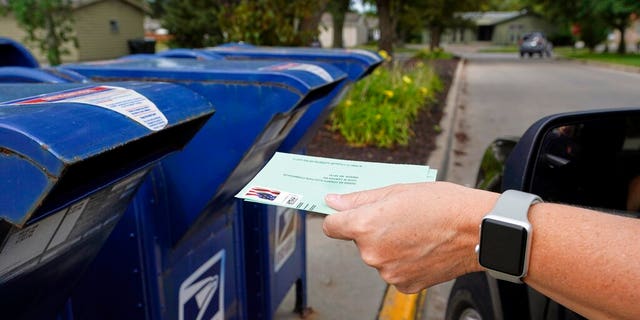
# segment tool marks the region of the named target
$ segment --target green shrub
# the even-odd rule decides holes
[[[421,50],[414,54],[413,58],[425,60],[442,59],[450,59],[454,56],[451,53],[447,52],[440,48],[434,48],[436,49],[432,50],[427,49]]]
[[[378,68],[368,77],[356,83],[347,96],[335,109],[330,118],[332,123],[331,128],[344,136],[348,143],[353,146],[373,146],[390,148],[396,145],[407,145],[412,134],[411,125],[415,120],[420,109],[427,106],[430,102],[434,101],[436,93],[442,89],[442,84],[431,68],[419,61],[409,69],[404,70],[400,67],[392,64]]]

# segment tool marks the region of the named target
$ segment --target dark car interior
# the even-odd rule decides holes
[[[640,191],[633,187],[633,181],[637,176],[640,180],[640,118],[613,117],[609,119],[601,119],[557,127],[552,129],[545,135],[535,169],[536,173],[531,182],[531,192],[538,194],[546,201],[578,205],[616,213],[625,213],[638,216],[638,207],[627,208],[628,198],[640,197]]]

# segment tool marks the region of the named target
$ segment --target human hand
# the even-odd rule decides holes
[[[364,262],[378,270],[382,278],[402,292],[415,293],[426,287],[449,280],[466,273],[481,270],[473,248],[478,242],[479,226],[481,219],[493,206],[499,194],[469,188],[445,182],[430,182],[432,183],[400,184],[378,189],[342,195],[327,194],[325,201],[331,207],[339,211],[325,218],[323,228],[326,235],[333,238],[354,241],[359,249]]]

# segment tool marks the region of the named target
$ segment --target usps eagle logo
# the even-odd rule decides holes
[[[218,253],[208,260],[180,284],[179,299],[180,306],[179,311],[179,320],[224,320],[224,269],[225,251],[221,249]]]
[[[279,196],[281,192],[273,189],[271,189],[260,187],[252,187],[246,194],[246,196],[251,197],[252,197],[264,200],[273,201]]]

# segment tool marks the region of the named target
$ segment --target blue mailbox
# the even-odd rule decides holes
[[[306,267],[305,235],[306,217],[305,212],[279,207],[270,207],[253,203],[245,203],[244,208],[245,215],[244,224],[245,242],[247,266],[247,287],[249,292],[255,292],[258,298],[248,300],[250,318],[268,318],[272,316],[291,286],[291,282],[301,282],[296,288],[306,288],[304,280],[299,276]],[[184,49],[172,49],[157,53],[166,57],[216,60],[222,58],[235,61],[270,60],[286,61],[292,64],[301,63],[328,63],[347,73],[347,80],[322,99],[312,104],[282,143],[279,150],[285,152],[304,153],[305,147],[352,84],[370,73],[384,61],[378,54],[363,50],[359,50],[259,47],[240,43],[229,44],[213,48],[192,50]],[[297,290],[295,311],[305,313],[306,299],[305,290]],[[210,55],[209,59],[202,56]]]
[[[233,197],[257,172],[275,152],[308,107],[342,84],[345,74],[330,65],[275,62],[271,61],[215,61],[157,58],[153,59],[125,59],[63,66],[97,81],[110,80],[159,80],[179,83],[207,97],[216,107],[216,121],[210,121],[183,151],[164,160],[152,174],[153,184],[143,185],[139,194],[149,195],[137,198],[123,219],[129,223],[121,224],[109,241],[115,244],[107,246],[73,298],[74,314],[81,318],[162,318],[169,319],[252,318],[252,301],[264,292],[245,291],[245,253],[243,219],[254,219],[242,212],[244,206]],[[127,304],[107,305],[89,301],[87,293],[95,288],[105,288],[103,298],[116,301],[126,295]],[[306,279],[305,268],[300,268],[295,278]],[[121,285],[127,286],[126,294],[113,288]],[[121,257],[117,263],[113,262],[115,256]],[[293,283],[281,285],[291,287]]]
[[[84,83],[89,82],[88,79],[72,71],[68,70],[49,68],[37,68],[14,66],[9,66],[7,67],[0,67],[0,83]]]
[[[148,83],[107,83],[99,85],[74,84],[0,85],[0,208],[0,300],[3,306],[2,317],[9,319],[52,319],[63,306],[73,287],[92,261],[124,212],[136,191],[155,163],[169,153],[183,147],[214,112],[210,101],[185,88],[170,84]]]
[[[252,203],[245,203],[245,246],[252,249],[247,255],[247,284],[249,292],[264,292],[261,298],[249,301],[252,318],[260,318],[269,319],[275,312],[290,287],[285,285],[294,281],[304,281],[296,277],[299,269],[306,267],[305,236],[306,216],[304,212],[287,208],[268,206]],[[369,74],[384,61],[378,54],[363,50],[357,50],[272,47],[258,47],[246,44],[228,44],[219,47],[204,49],[198,51],[221,56],[230,60],[279,60],[328,63],[340,69],[347,74],[347,80],[343,86],[334,91],[323,100],[312,105],[281,145],[280,151],[288,152],[303,153],[306,145],[324,122],[332,110],[340,101],[352,84]],[[304,291],[297,290],[295,310],[301,313],[305,312],[306,296]],[[303,283],[296,288],[307,287]]]
[[[223,57],[230,60],[255,60],[259,59],[274,60],[307,61],[305,62],[320,62],[332,64],[348,74],[348,78],[350,82],[354,82],[364,77],[369,74],[384,61],[378,54],[370,51],[359,49],[326,49],[294,47],[275,47],[257,46],[241,43],[229,43],[220,46],[201,49],[201,51]]]
[[[19,43],[9,38],[4,37],[0,37],[0,66],[17,66],[33,68],[39,68],[39,63],[26,47]]]
[[[337,88],[324,99],[311,106],[282,144],[280,150],[286,152],[303,153],[305,147],[317,130],[326,120],[333,107],[339,103],[343,96],[352,84],[368,75],[384,61],[378,54],[369,51],[357,49],[329,49],[286,47],[271,47],[255,46],[243,43],[229,43],[221,46],[202,49],[170,49],[156,54],[165,57],[198,59],[205,60],[216,60],[221,59],[245,61],[250,60],[273,60],[288,61],[292,63],[304,62],[309,63],[325,63],[333,65],[347,74],[347,79],[341,87]]]

